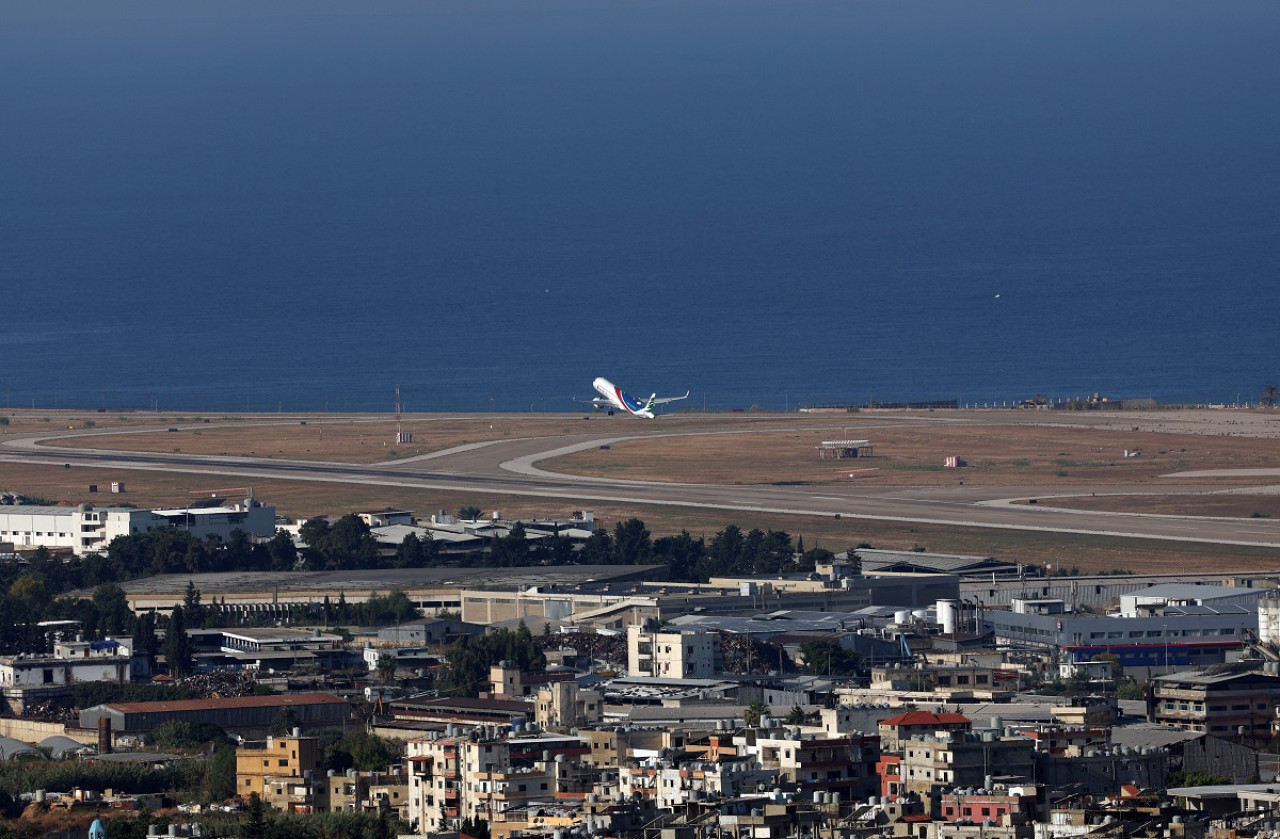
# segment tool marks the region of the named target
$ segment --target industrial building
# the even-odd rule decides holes
[[[80,727],[90,729],[99,728],[101,718],[106,718],[112,732],[134,735],[143,735],[164,723],[174,721],[214,724],[230,732],[243,734],[269,730],[279,713],[290,711],[296,726],[304,728],[340,727],[349,718],[350,706],[346,700],[332,694],[310,693],[194,700],[102,704],[82,710],[79,715]]]
[[[981,621],[1001,646],[1061,649],[1065,665],[1082,664],[1103,653],[1116,656],[1128,675],[1146,675],[1182,668],[1222,663],[1240,652],[1247,631],[1254,631],[1258,620],[1255,610],[1228,602],[1216,607],[1198,605],[1168,606],[1133,617],[1073,613],[1062,600],[1049,600],[1016,600],[1012,611],[983,610]]]
[[[268,538],[275,534],[275,508],[259,503],[251,497],[223,507],[222,502],[178,508],[144,510],[128,507],[100,507],[84,504],[75,507],[21,505],[0,507],[0,542],[10,542],[17,548],[44,547],[51,550],[70,550],[77,555],[101,552],[116,537],[170,528],[186,531],[202,540],[226,541],[236,529],[252,536]]]

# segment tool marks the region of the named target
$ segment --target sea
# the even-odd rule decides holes
[[[1280,5],[1272,0],[492,0],[223,0],[198,4],[151,0],[7,0],[0,4],[0,397],[3,407],[201,412],[392,410],[398,386],[405,411],[577,411],[600,375],[638,396],[691,394],[687,406],[715,411],[915,401],[1005,404],[1042,394],[1232,404],[1252,401],[1280,375]]]

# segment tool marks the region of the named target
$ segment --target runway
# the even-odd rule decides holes
[[[573,476],[549,471],[538,465],[560,454],[655,435],[647,430],[642,433],[583,434],[486,441],[375,465],[203,455],[161,454],[41,446],[41,441],[64,435],[52,434],[22,436],[6,440],[0,450],[0,462],[57,464],[214,475],[243,479],[265,479],[390,486],[454,492],[496,494],[622,504],[650,505],[906,523],[1266,547],[1280,547],[1280,520],[1219,518],[1105,512],[1052,508],[1052,496],[1143,493],[1147,490],[1114,486],[1033,486],[865,487],[830,485],[727,485],[651,482]],[[1204,492],[1203,485],[1160,485],[1159,494]],[[1037,505],[1012,502],[1036,497]]]

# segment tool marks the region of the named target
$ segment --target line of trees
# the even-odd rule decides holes
[[[188,532],[168,529],[117,537],[102,554],[62,559],[43,549],[36,550],[25,567],[16,563],[0,565],[0,654],[46,649],[48,639],[37,623],[53,619],[79,620],[90,638],[113,634],[131,634],[149,655],[157,653],[155,617],[134,615],[119,583],[151,575],[216,572],[388,568],[599,564],[604,565],[665,564],[672,580],[704,582],[714,576],[812,571],[816,562],[830,559],[833,553],[820,547],[807,551],[785,531],[726,527],[708,540],[686,532],[654,539],[643,521],[635,517],[617,523],[611,530],[597,528],[581,547],[562,535],[532,540],[519,524],[482,551],[446,555],[432,539],[409,535],[394,551],[381,549],[365,523],[353,514],[331,522],[321,517],[307,521],[300,530],[308,545],[300,550],[285,531],[257,545],[238,531],[224,543],[197,539]],[[360,606],[346,604],[344,599],[298,610],[294,622],[323,621],[331,625],[396,623],[413,617],[413,606],[403,594],[394,591]],[[220,604],[201,602],[189,592],[180,618],[186,628],[224,626]],[[92,598],[66,598],[61,595],[77,589],[93,589]]]

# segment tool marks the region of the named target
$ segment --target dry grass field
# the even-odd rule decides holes
[[[320,415],[286,419],[263,415],[222,418],[179,417],[159,422],[147,422],[151,415],[127,416],[110,423],[99,421],[94,428],[79,435],[50,441],[48,445],[148,452],[238,456],[364,464],[415,456],[476,442],[514,436],[557,436],[581,431],[576,415],[450,415],[438,417],[410,415],[402,421],[402,430],[413,434],[414,443],[395,444],[395,421],[387,415],[328,416]],[[30,422],[20,430],[32,431]]]
[[[1131,484],[1160,481],[1166,473],[1193,469],[1280,467],[1280,440],[1100,428],[920,421],[849,422],[839,431],[850,439],[868,439],[874,444],[874,457],[822,461],[818,455],[818,443],[831,438],[832,428],[641,439],[616,443],[607,450],[592,449],[541,463],[542,468],[575,474],[646,480],[677,480],[727,484],[794,482],[888,486],[940,486],[961,482],[978,485]],[[963,469],[944,469],[944,459],[953,454],[968,462]],[[1239,484],[1241,479],[1222,478],[1203,481],[1208,484]],[[1138,457],[1124,457],[1125,450],[1142,452]]]

